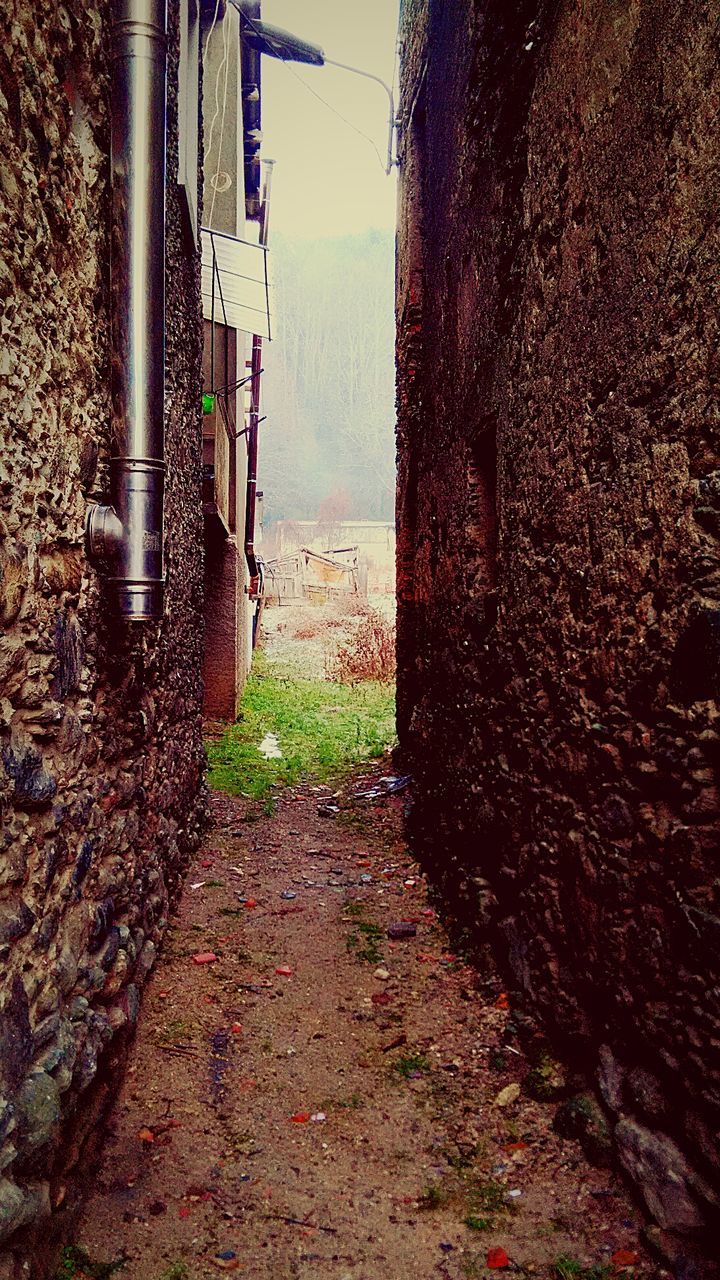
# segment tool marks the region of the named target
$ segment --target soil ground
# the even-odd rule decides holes
[[[528,1064],[517,1036],[517,1022],[499,981],[455,958],[402,838],[402,795],[367,801],[351,798],[369,779],[354,779],[338,814],[323,815],[330,789],[302,784],[280,795],[273,815],[260,817],[241,797],[213,796],[214,825],[189,874],[180,910],[146,992],[130,1069],[116,1103],[96,1184],[76,1240],[95,1261],[124,1257],[126,1280],[201,1280],[232,1270],[256,1280],[457,1280],[498,1271],[566,1280],[660,1275],[639,1244],[640,1216],[613,1173],[588,1166],[577,1142],[561,1139],[551,1127],[558,1103],[538,1103],[527,1094]],[[386,929],[404,921],[416,935],[392,941]]]

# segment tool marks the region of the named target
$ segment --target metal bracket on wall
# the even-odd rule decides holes
[[[251,428],[250,424],[234,434],[233,439],[236,440],[243,436],[247,436]],[[267,419],[267,415],[262,416],[253,424],[256,428],[258,426]]]

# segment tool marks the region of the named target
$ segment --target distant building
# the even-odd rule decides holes
[[[304,547],[311,551],[327,555],[336,560],[342,560],[343,554],[351,551],[356,554],[360,588],[363,592],[371,594],[393,594],[395,587],[395,549],[396,543],[395,524],[391,522],[344,519],[331,521],[287,520],[277,521],[268,537],[268,551],[271,545],[275,556],[281,558]]]
[[[360,578],[357,547],[348,548],[344,551],[324,555],[301,546],[297,551],[264,562],[265,580],[264,595],[266,603],[283,605],[304,601],[317,604],[324,603],[331,599],[360,594]]]

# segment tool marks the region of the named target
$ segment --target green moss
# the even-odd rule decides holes
[[[546,1053],[541,1053],[537,1061],[526,1077],[523,1087],[530,1096],[540,1101],[553,1101],[562,1097],[566,1089],[566,1081],[562,1066]]]
[[[227,729],[221,738],[207,743],[210,784],[214,789],[247,796],[273,808],[272,790],[311,777],[324,781],[340,779],[356,765],[382,755],[395,738],[395,706],[393,689],[373,681],[351,686],[303,678],[291,669],[271,666],[262,654],[257,654],[243,696],[238,722]],[[267,733],[276,734],[283,758],[265,760],[257,747]]]

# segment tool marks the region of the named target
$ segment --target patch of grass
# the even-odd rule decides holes
[[[478,1277],[482,1277],[486,1276],[487,1272],[485,1264],[485,1257],[482,1255],[467,1255],[461,1259],[461,1269],[464,1276],[470,1280],[474,1280]]]
[[[412,1051],[399,1057],[391,1066],[391,1072],[400,1078],[409,1079],[416,1073],[427,1074],[431,1071],[431,1065],[427,1056],[420,1052]]]
[[[611,1265],[596,1264],[586,1267],[575,1259],[568,1255],[561,1255],[553,1263],[551,1269],[552,1280],[606,1280],[612,1273]]]
[[[206,881],[204,887],[207,888],[219,888],[225,886],[225,881],[216,879]]]
[[[448,1193],[441,1183],[435,1182],[427,1185],[423,1193],[418,1199],[418,1206],[421,1210],[430,1211],[443,1207],[448,1201]]]
[[[227,729],[220,739],[208,741],[209,783],[215,789],[275,805],[270,791],[276,786],[288,786],[310,776],[325,782],[342,777],[357,764],[381,756],[395,737],[395,703],[393,687],[370,681],[351,686],[303,678],[290,669],[271,666],[260,651],[255,658],[243,697],[238,722]],[[257,747],[268,732],[277,735],[283,758],[264,760]]]
[[[190,1022],[180,1019],[175,1019],[168,1022],[156,1030],[156,1038],[159,1044],[164,1045],[170,1045],[179,1040],[184,1038],[193,1031],[193,1027]]]
[[[356,927],[349,935],[347,941],[347,949],[355,954],[357,959],[365,961],[370,964],[377,965],[383,960],[383,954],[378,945],[380,939],[384,936],[383,931],[377,924],[367,921],[359,920]]]
[[[464,1224],[472,1230],[481,1231],[491,1231],[497,1227],[497,1217],[513,1214],[517,1211],[516,1206],[507,1200],[507,1186],[493,1178],[483,1178],[469,1171],[462,1176],[465,1208]]]
[[[481,1232],[494,1229],[494,1219],[487,1217],[482,1217],[472,1214],[468,1214],[464,1219],[464,1225],[473,1230]]]
[[[346,914],[356,918],[360,918],[364,916],[366,909],[365,903],[355,900],[346,902],[343,909]]]
[[[158,1280],[190,1280],[190,1273],[186,1264],[182,1262],[173,1262],[169,1267],[164,1270]]]
[[[127,1265],[125,1257],[118,1257],[114,1261],[105,1263],[93,1261],[83,1248],[73,1245],[63,1247],[59,1267],[56,1273],[55,1280],[72,1280],[90,1278],[90,1280],[107,1280],[116,1272]]]
[[[467,1181],[468,1202],[472,1212],[480,1212],[486,1214],[511,1212],[511,1207],[507,1200],[507,1189],[504,1184],[493,1178],[470,1177]]]
[[[364,1104],[361,1095],[354,1091],[348,1099],[342,1099],[329,1103],[327,1107],[334,1106],[339,1108],[355,1110],[361,1108]]]
[[[252,1151],[255,1146],[255,1135],[248,1131],[237,1133],[232,1133],[227,1136],[226,1140],[229,1147],[236,1156],[246,1156]]]

